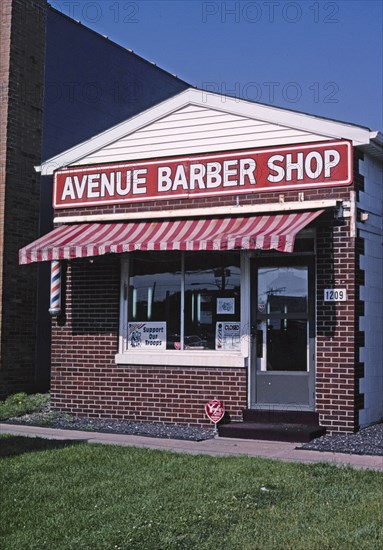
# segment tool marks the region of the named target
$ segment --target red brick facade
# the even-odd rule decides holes
[[[354,431],[358,422],[355,409],[355,273],[355,248],[353,240],[349,236],[349,222],[343,225],[322,227],[317,236],[317,300],[316,309],[317,313],[316,332],[316,408],[320,415],[321,424],[334,431]],[[347,288],[347,302],[323,302],[324,289],[337,287]]]
[[[206,402],[215,397],[224,396],[226,408],[232,419],[239,420],[243,409],[246,405],[246,373],[244,369],[199,368],[128,366],[115,366],[115,355],[118,351],[119,309],[119,257],[96,258],[92,261],[82,260],[73,263],[67,274],[66,318],[55,324],[53,333],[52,364],[52,400],[55,408],[75,414],[93,417],[118,418],[137,421],[180,422],[194,424],[208,423],[203,413]]]
[[[118,351],[120,262],[117,255],[91,260],[77,260],[70,263],[67,276],[66,318],[54,322],[53,341],[52,387],[53,403],[57,409],[80,415],[119,418],[140,421],[183,422],[194,424],[208,424],[204,411],[204,403],[215,397],[223,400],[228,413],[233,420],[241,420],[241,410],[247,406],[247,369],[150,366],[115,366],[115,355]],[[358,363],[359,351],[364,336],[358,330],[358,317],[362,312],[357,286],[362,275],[358,261],[362,245],[350,232],[351,217],[339,219],[332,212],[317,222],[316,286],[316,409],[320,414],[321,424],[327,428],[329,433],[352,432],[358,429],[358,410],[363,402],[358,390],[358,379],[363,373],[363,365]],[[197,199],[184,202],[161,202],[129,208],[123,206],[114,208],[114,213],[192,207],[233,205],[233,196],[211,199]],[[308,190],[304,194],[304,200],[329,199],[350,200],[350,191],[353,187],[339,189]],[[262,195],[248,195],[241,198],[241,204],[258,204],[279,202],[281,194],[267,193]],[[342,287],[347,289],[347,302],[323,302],[324,288]],[[112,213],[112,207],[59,211],[60,216],[70,215]],[[298,193],[289,191],[284,194],[284,201],[298,201]],[[360,178],[356,169],[355,180],[360,186]]]

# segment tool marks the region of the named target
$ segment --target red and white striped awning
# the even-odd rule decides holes
[[[34,262],[69,259],[102,255],[112,253],[121,253],[139,250],[156,250],[160,251],[183,250],[201,251],[247,249],[277,250],[283,252],[293,252],[295,235],[321,214],[323,210],[295,213],[249,217],[237,217],[206,219],[187,219],[167,221],[116,223],[89,223],[59,226],[49,233],[23,248],[19,252],[19,264],[26,264]]]

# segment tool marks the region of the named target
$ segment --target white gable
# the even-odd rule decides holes
[[[241,149],[321,141],[333,139],[349,139],[356,145],[368,144],[371,138],[377,135],[365,128],[329,120],[287,110],[193,89],[188,89],[146,111],[43,163],[41,169],[44,174],[51,174],[54,170],[66,166],[133,161],[143,159]]]
[[[195,105],[188,105],[120,139],[85,157],[75,164],[81,165],[110,162],[127,161],[156,157],[161,157],[227,150],[249,148],[323,140],[328,138],[320,135],[284,126]]]

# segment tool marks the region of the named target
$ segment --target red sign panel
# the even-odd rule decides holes
[[[217,423],[223,418],[224,414],[224,406],[222,401],[216,400],[215,399],[210,401],[205,405],[205,409],[206,413],[210,420],[216,424]]]
[[[164,158],[159,160],[91,166],[60,170],[55,173],[53,207],[58,208],[72,208],[110,204],[202,197],[217,195],[236,195],[246,193],[252,193],[338,186],[344,186],[352,183],[352,144],[346,141],[336,141],[297,146],[292,146],[173,158]]]

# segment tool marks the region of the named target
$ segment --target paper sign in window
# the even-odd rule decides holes
[[[237,351],[240,350],[240,345],[241,327],[240,323],[236,322],[217,322],[216,325],[216,339],[215,337],[216,350],[233,350]]]
[[[128,325],[128,348],[140,350],[143,349],[148,350],[152,349],[153,350],[166,349],[166,322],[130,322]]]

